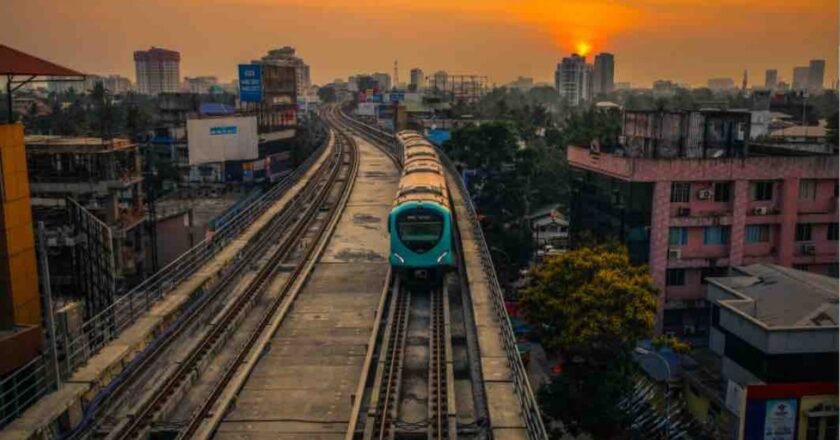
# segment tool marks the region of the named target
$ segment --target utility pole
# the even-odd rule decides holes
[[[392,87],[392,91],[393,89],[394,91],[399,83],[399,81],[398,60],[394,60],[394,77]]]
[[[154,184],[155,170],[153,166],[153,155],[151,142],[145,142],[146,156],[146,173],[145,171],[147,209],[148,213],[147,226],[150,238],[151,252],[151,257],[152,273],[156,273],[158,269],[157,240],[157,231],[156,201]]]
[[[50,344],[51,358],[52,364],[54,370],[56,389],[60,388],[61,382],[61,378],[58,358],[54,314],[54,310],[51,293],[51,284],[49,270],[45,228],[43,222],[39,220],[37,230],[38,250],[42,273],[40,278],[42,286],[41,292],[42,296],[43,306],[46,311],[45,315],[47,323],[47,331]],[[69,356],[68,347],[65,346],[65,356]]]

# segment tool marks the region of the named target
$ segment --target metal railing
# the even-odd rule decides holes
[[[458,189],[464,201],[469,223],[478,246],[482,267],[488,280],[494,312],[501,328],[503,345],[510,369],[515,392],[519,401],[525,426],[531,439],[547,439],[548,435],[534,394],[529,382],[526,371],[518,351],[516,340],[505,306],[503,291],[498,281],[492,259],[470,195],[454,164],[442,150],[437,148],[443,163],[456,178]],[[344,114],[345,119],[349,121],[356,129],[371,139],[384,144],[397,153],[398,143],[393,135],[358,121]]]
[[[18,417],[31,405],[40,398],[56,388],[57,383],[67,379],[81,366],[109,342],[117,337],[155,304],[207,263],[271,207],[293,185],[309,170],[327,147],[328,142],[326,137],[323,143],[299,166],[290,174],[273,186],[223,225],[210,237],[206,238],[126,293],[122,295],[112,304],[83,323],[79,331],[70,336],[65,332],[57,339],[60,379],[46,371],[47,355],[40,355],[26,365],[0,381],[0,429]],[[190,293],[194,297],[199,296],[231,269],[237,258],[233,258]]]

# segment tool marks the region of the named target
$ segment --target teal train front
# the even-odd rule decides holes
[[[410,201],[396,206],[392,209],[389,218],[390,244],[391,245],[390,264],[395,267],[413,269],[437,269],[441,267],[449,267],[453,265],[451,225],[451,215],[448,208],[433,202]]]
[[[390,235],[390,248],[389,262],[398,271],[407,272],[414,277],[423,278],[438,275],[452,267],[454,263],[452,240],[452,220],[445,174],[436,150],[424,137],[414,131],[404,131],[396,134],[403,147],[403,168],[398,191],[388,221],[388,228]]]

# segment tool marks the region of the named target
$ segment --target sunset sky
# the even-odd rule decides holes
[[[358,72],[392,72],[394,59],[399,59],[401,80],[407,80],[409,69],[418,65],[428,74],[440,69],[455,73],[487,74],[492,82],[502,84],[522,75],[550,82],[556,62],[579,47],[588,46],[594,54],[603,50],[616,54],[616,80],[647,86],[657,78],[703,85],[709,77],[731,77],[739,83],[744,69],[750,70],[750,83],[762,83],[765,68],[778,68],[782,80],[790,82],[794,65],[805,65],[813,58],[826,59],[826,86],[837,77],[838,39],[837,0],[646,0],[624,1],[548,0],[323,0],[0,0],[0,42],[90,74],[118,73],[134,79],[132,50],[157,46],[181,51],[181,76],[215,75],[226,81],[235,77],[237,64],[257,58],[269,49],[291,44],[311,66],[313,82],[322,83]]]

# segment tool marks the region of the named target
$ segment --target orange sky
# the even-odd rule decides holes
[[[293,45],[311,66],[313,81],[321,83],[357,72],[378,71],[392,72],[394,59],[399,59],[401,79],[407,79],[409,68],[419,66],[429,73],[440,68],[453,73],[487,74],[493,82],[503,83],[523,75],[550,82],[556,62],[581,44],[588,44],[593,52],[608,51],[616,54],[616,80],[649,86],[654,79],[668,79],[703,85],[708,77],[729,76],[739,83],[744,69],[750,70],[750,83],[762,82],[765,68],[779,68],[781,78],[790,82],[793,65],[806,65],[811,58],[826,58],[826,84],[837,78],[838,30],[837,0],[808,0],[801,2],[775,0],[392,0],[0,0],[0,42],[82,71],[99,74],[118,73],[134,78],[132,51],[153,45],[179,50],[182,55],[181,76],[211,74],[226,80],[235,77],[235,64],[256,58],[272,47]]]

